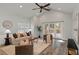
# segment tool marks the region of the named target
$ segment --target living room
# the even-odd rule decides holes
[[[74,39],[76,45],[78,46],[79,41],[78,39],[78,35],[79,31],[78,30],[79,26],[78,28],[79,20],[78,22],[79,13],[78,15],[79,11],[78,12],[79,8],[79,4],[77,2],[76,4],[72,3],[65,3],[67,4],[63,3],[4,3],[0,4],[0,45],[1,43],[0,48],[0,55],[30,55],[28,54],[35,55],[68,55],[68,49],[67,45],[68,43],[68,39]],[[70,54],[76,54],[78,53],[74,50],[73,52],[71,49],[72,53]],[[52,33],[52,37],[51,35]]]

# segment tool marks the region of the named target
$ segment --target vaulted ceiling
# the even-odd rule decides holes
[[[26,18],[31,17],[37,14],[38,12],[39,14],[39,10],[32,10],[33,8],[37,8],[39,6],[37,6],[33,3],[8,3],[10,4],[6,3],[0,3],[0,16],[15,16],[23,18]],[[72,13],[77,6],[79,6],[79,4],[74,3],[76,4],[72,3],[53,3],[55,4],[51,3],[52,4],[48,7],[51,8],[51,11],[55,10],[59,10],[59,11],[68,13]],[[41,4],[39,5],[43,5],[45,4]],[[46,12],[45,10],[44,12]]]

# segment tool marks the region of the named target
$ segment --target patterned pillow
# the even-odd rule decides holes
[[[14,32],[13,36],[15,39],[18,38],[17,34],[15,33]]]
[[[30,34],[26,32],[27,36],[30,36]]]

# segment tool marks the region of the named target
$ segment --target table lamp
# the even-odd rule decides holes
[[[10,40],[9,34],[12,32],[8,29],[4,32],[6,33],[5,44],[6,45],[10,45],[10,43],[9,38]]]
[[[6,38],[10,36],[9,35],[11,32],[8,28],[5,32],[6,34]]]

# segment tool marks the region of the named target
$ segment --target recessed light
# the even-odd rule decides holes
[[[24,7],[22,6],[24,5],[19,5],[20,8]]]

